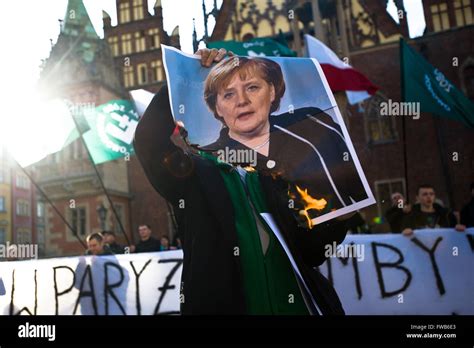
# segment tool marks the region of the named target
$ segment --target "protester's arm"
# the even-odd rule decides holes
[[[184,175],[183,169],[187,169],[192,166],[191,159],[184,153],[182,149],[175,145],[170,138],[176,126],[173,119],[169,102],[168,91],[165,84],[155,96],[142,117],[137,127],[134,140],[134,149],[148,179],[153,186],[162,196],[173,204],[177,204],[177,200],[182,198],[184,184],[190,175]]]
[[[341,244],[345,237],[347,232],[347,219],[351,217],[354,213],[350,213],[345,215],[320,224],[311,229],[302,228],[297,226],[297,220],[292,212],[288,207],[288,184],[280,178],[275,178],[270,175],[261,175],[260,180],[265,196],[269,211],[273,216],[285,236],[291,240],[306,264],[312,267],[321,265],[327,258],[325,255],[326,245]]]
[[[295,236],[296,243],[298,248],[301,252],[304,262],[312,267],[319,266],[327,260],[328,256],[327,252],[332,251],[333,246],[342,243],[347,233],[347,229],[346,220],[340,220],[334,219],[327,222],[319,224],[310,230],[299,228]]]
[[[449,214],[449,219],[450,227],[454,227],[456,231],[461,232],[465,231],[466,227],[466,225],[461,222],[460,213],[457,211],[450,211]]]

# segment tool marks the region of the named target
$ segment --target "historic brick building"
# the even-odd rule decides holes
[[[44,225],[38,224],[38,215],[41,214],[43,206],[41,202],[37,202],[35,189],[27,176],[16,164],[9,154],[4,148],[0,147],[0,244],[4,244],[7,242],[19,244],[38,243],[40,252],[43,252],[44,248],[42,241],[44,234]]]
[[[161,44],[171,45],[179,48],[179,27],[175,28],[170,37],[163,28],[163,11],[160,0],[155,1],[153,15],[149,14],[147,0],[116,0],[118,22],[117,26],[112,26],[110,16],[104,11],[103,15],[104,35],[109,45],[124,86],[128,90],[143,88],[152,92],[157,92],[160,84],[164,79],[164,73],[161,54]]]

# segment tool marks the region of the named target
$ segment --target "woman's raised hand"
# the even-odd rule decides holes
[[[201,65],[205,67],[211,67],[211,66],[214,62],[218,62],[222,60],[226,55],[233,56],[233,53],[222,48],[218,50],[218,49],[214,48],[210,49],[206,48],[203,48],[196,51],[195,55],[197,55],[201,57]]]

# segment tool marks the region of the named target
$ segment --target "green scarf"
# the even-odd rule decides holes
[[[260,214],[268,211],[262,190],[259,183],[258,173],[254,171],[247,172],[245,179],[246,185],[244,185],[239,173],[228,164],[219,161],[211,155],[201,152],[202,156],[214,162],[219,169],[231,198],[235,215],[235,225],[238,237],[240,260],[243,272],[243,283],[245,294],[248,314],[260,314],[264,315],[279,314],[285,315],[296,314],[309,314],[301,294],[290,262],[282,247],[270,228],[260,216]],[[252,204],[269,237],[269,244],[265,254],[263,252],[259,234],[252,208]]]

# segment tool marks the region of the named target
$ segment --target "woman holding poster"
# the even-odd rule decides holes
[[[346,225],[344,216],[319,224],[311,230],[300,227],[288,206],[287,183],[277,177],[220,161],[207,151],[195,152],[184,143],[172,115],[168,89],[164,86],[149,105],[136,130],[134,148],[148,178],[156,190],[173,205],[178,222],[179,234],[182,238],[184,257],[181,290],[181,313],[187,314],[344,314],[343,308],[333,287],[315,268],[325,261],[325,245],[340,244],[346,235]],[[223,50],[200,50],[201,65],[208,67],[224,58],[227,53]],[[239,120],[229,118],[224,122],[237,125],[229,134],[246,128],[253,116],[246,115],[246,110]],[[261,105],[261,111],[256,108],[248,111],[258,113],[260,126],[268,129],[268,113],[267,106]],[[264,152],[266,139],[264,134],[248,145]],[[278,95],[278,91],[263,87],[263,91],[270,100]],[[216,111],[224,105],[216,103]],[[269,145],[266,150],[271,152],[273,145]],[[255,91],[253,83],[248,90]],[[221,115],[233,116],[225,112]]]

